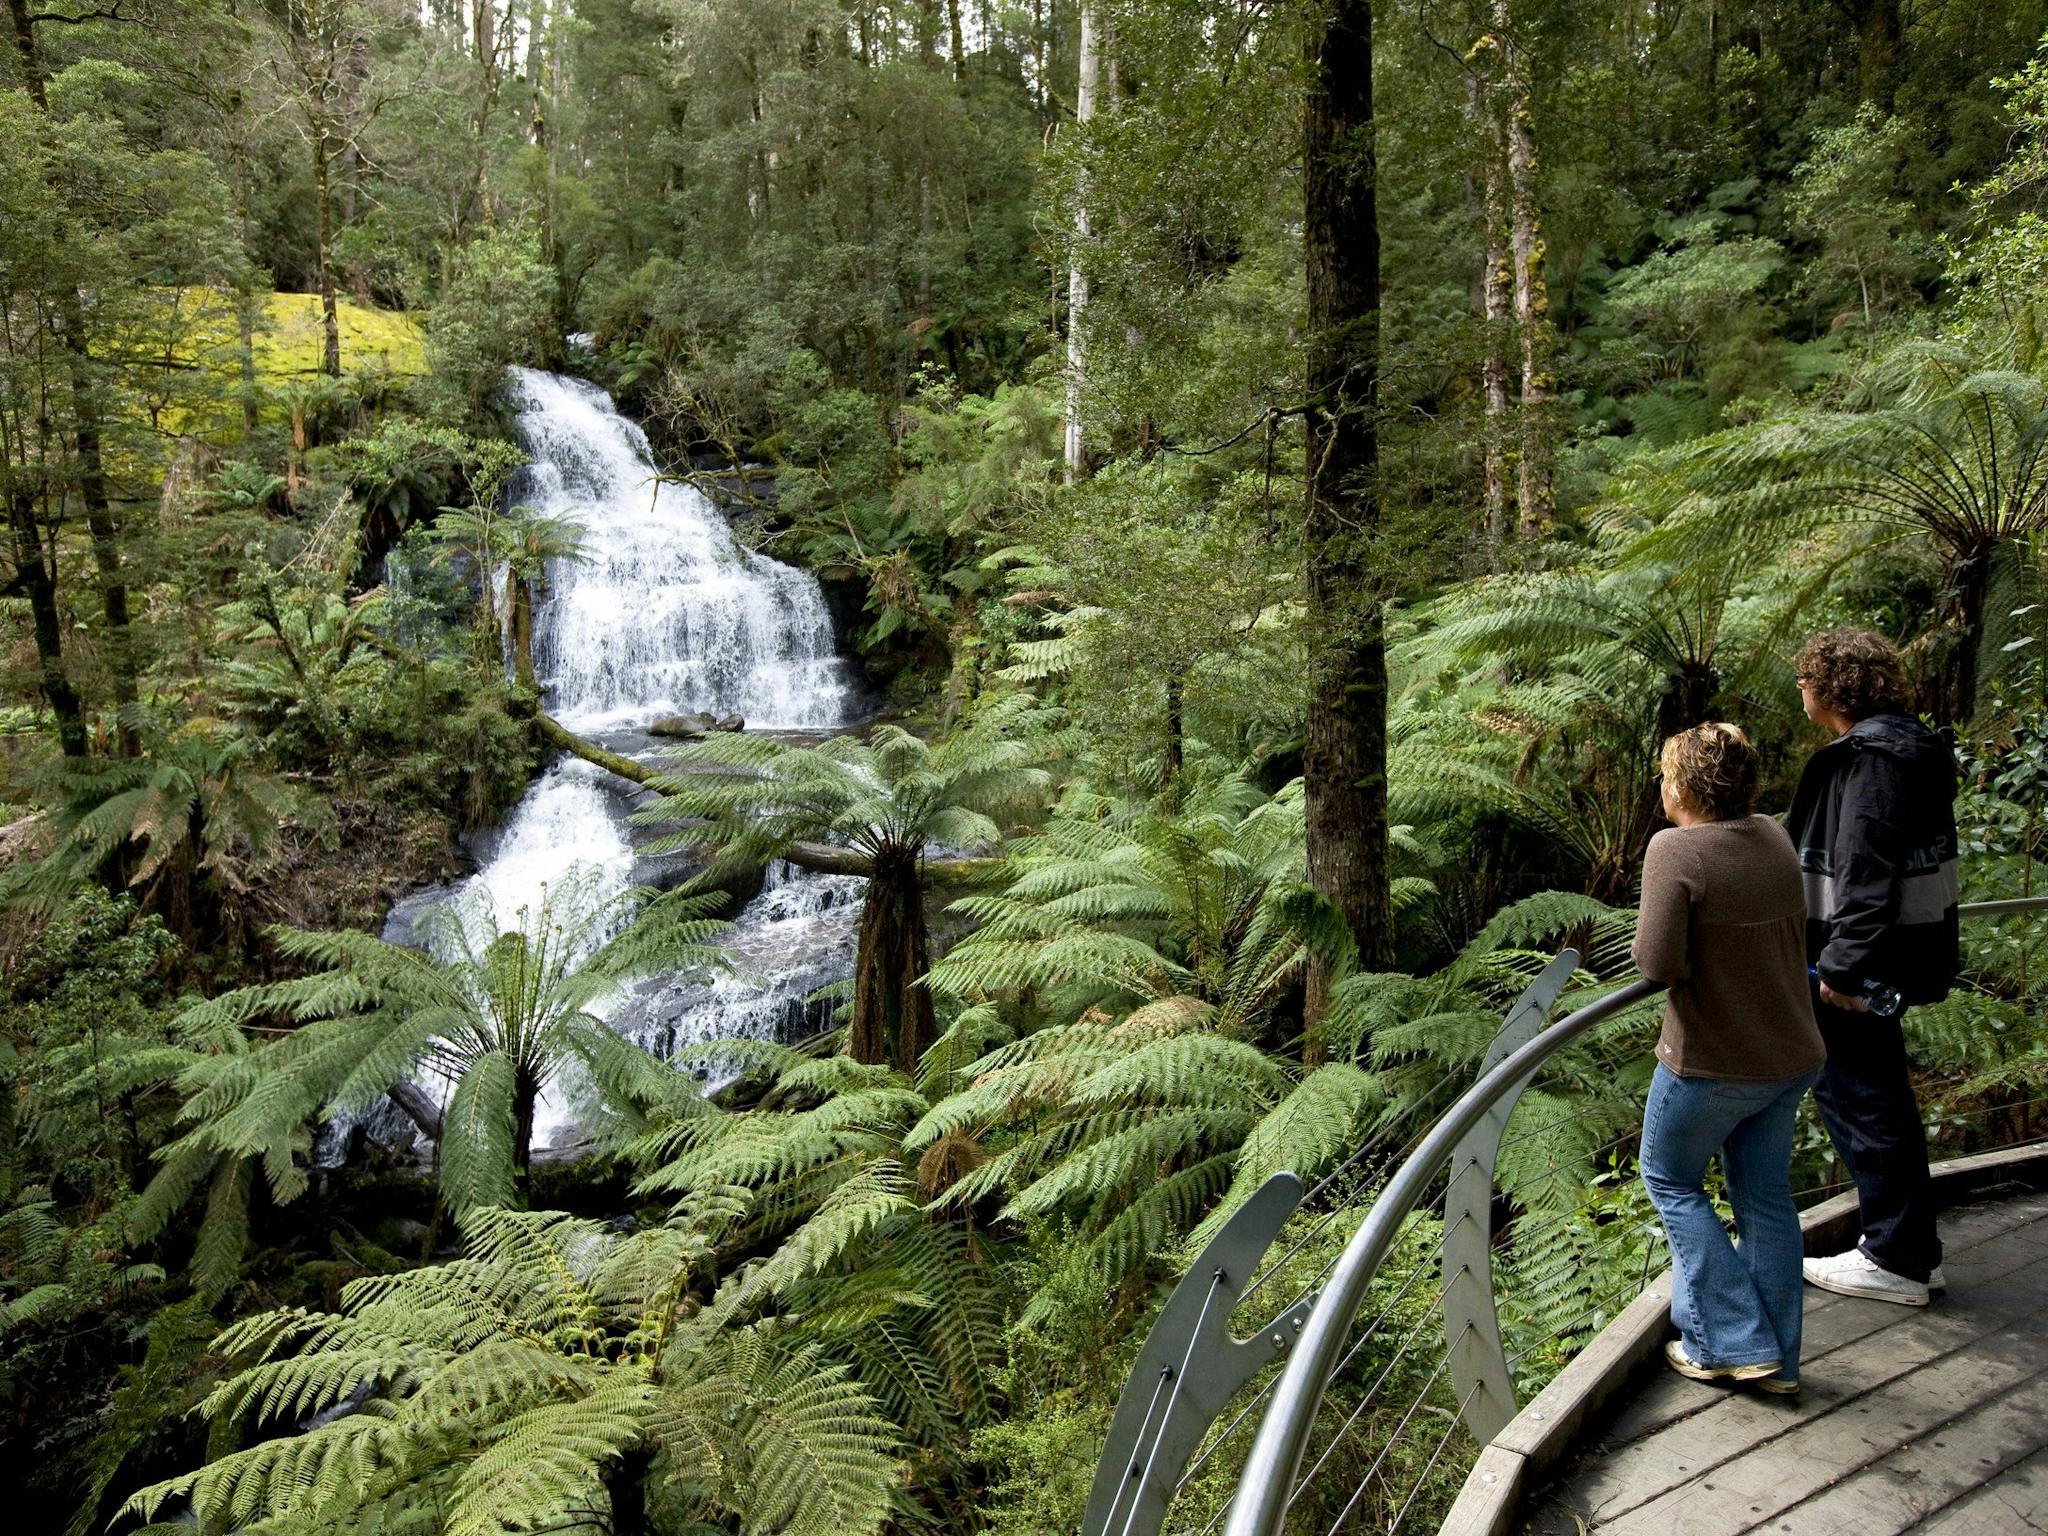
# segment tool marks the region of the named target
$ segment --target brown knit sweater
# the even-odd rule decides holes
[[[1806,970],[1803,895],[1799,862],[1788,836],[1777,820],[1762,815],[1660,831],[1651,841],[1645,856],[1641,910],[1632,958],[1644,976],[1670,984],[1657,1058],[1671,1071],[1682,1075],[1762,1082],[1791,1077],[1821,1066],[1825,1053],[1814,1018]]]

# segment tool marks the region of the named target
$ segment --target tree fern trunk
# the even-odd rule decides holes
[[[532,582],[514,575],[510,578],[513,605],[512,624],[516,679],[520,686],[531,689],[536,686],[533,656],[533,601]]]
[[[1368,0],[1325,0],[1310,17],[1303,36],[1310,79],[1303,117],[1308,388],[1305,548],[1308,570],[1307,632],[1312,639],[1304,767],[1309,882],[1342,911],[1368,968],[1382,968],[1391,956],[1386,799],[1386,674],[1382,583],[1374,563],[1378,519],[1376,411],[1379,265],[1372,81],[1372,12]],[[1311,962],[1307,1011],[1311,1031],[1321,1022],[1333,977],[1325,961]]]
[[[532,1142],[539,1083],[529,1069],[522,1067],[515,1073],[513,1107],[514,1111],[514,1131],[513,1148],[514,1182],[520,1207],[525,1208],[528,1203]]]
[[[1944,586],[1938,609],[1938,621],[1932,638],[1935,651],[1924,699],[1927,710],[1941,723],[1960,724],[1968,720],[1975,709],[1981,642],[1992,571],[1993,546],[1986,544],[1947,552]]]
[[[937,1035],[931,996],[920,980],[929,966],[929,944],[918,850],[890,844],[876,856],[864,903],[856,963],[854,1008],[847,1046],[848,1055],[865,1064],[891,1063],[910,1072]]]

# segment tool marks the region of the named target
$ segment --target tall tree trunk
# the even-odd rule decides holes
[[[1839,0],[1855,28],[1858,48],[1860,97],[1888,115],[1894,110],[1903,31],[1900,0]]]
[[[237,358],[245,439],[253,436],[259,427],[259,391],[253,352],[258,296],[251,238],[251,191],[252,177],[242,91],[237,90],[232,94],[231,158],[234,172],[233,193],[244,266],[236,294]]]
[[[886,844],[874,859],[863,908],[856,961],[855,999],[846,1052],[863,1064],[893,1063],[900,1071],[914,1072],[918,1061],[937,1036],[933,1003],[921,979],[929,967],[929,948],[919,850]]]
[[[8,516],[16,575],[7,588],[27,597],[39,667],[39,687],[56,720],[61,749],[67,758],[83,758],[88,748],[82,701],[65,672],[62,656],[63,625],[58,605],[54,564],[44,546],[43,531],[36,519],[34,499],[25,485],[9,487]]]
[[[1379,335],[1379,244],[1372,81],[1372,12],[1369,0],[1320,0],[1303,31],[1309,79],[1303,133],[1308,392],[1305,535],[1308,583],[1307,632],[1312,638],[1304,763],[1308,880],[1342,912],[1367,968],[1382,968],[1391,957],[1386,796],[1386,671],[1381,580],[1374,563],[1378,514],[1376,406]],[[1314,959],[1308,977],[1307,1022],[1316,1031],[1327,1009],[1333,974],[1327,961]]]
[[[329,126],[324,103],[318,109],[312,126],[314,187],[316,199],[318,238],[317,263],[323,330],[322,372],[331,377],[340,377],[341,359],[335,277],[333,206],[329,174],[330,160]]]
[[[947,0],[947,12],[949,28],[949,39],[953,77],[956,83],[964,78],[965,49],[960,5],[959,0]]]
[[[1481,372],[1483,421],[1482,436],[1485,535],[1489,568],[1497,568],[1508,537],[1507,442],[1509,426],[1509,365],[1507,349],[1511,328],[1509,318],[1513,280],[1506,231],[1503,136],[1494,93],[1476,71],[1468,76],[1468,109],[1479,131],[1482,156],[1481,213],[1483,223],[1481,289],[1483,325]]]
[[[1503,114],[1511,208],[1510,235],[1513,263],[1513,298],[1521,354],[1520,449],[1517,470],[1518,526],[1523,537],[1539,536],[1552,522],[1554,507],[1550,443],[1551,401],[1554,393],[1548,299],[1536,182],[1537,169],[1526,55],[1513,34],[1509,0],[1492,0],[1502,56],[1505,99]]]
[[[60,323],[72,392],[73,440],[79,463],[79,485],[100,582],[106,633],[104,645],[117,708],[116,734],[120,754],[131,757],[140,754],[136,666],[117,528],[113,515],[102,451],[103,401],[90,359],[83,302],[74,290],[60,295]],[[46,71],[34,29],[36,19],[23,0],[8,0],[11,28],[23,80],[40,115],[47,115]],[[54,612],[54,574],[49,577]]]
[[[1088,204],[1089,192],[1085,170],[1077,177],[1075,195],[1075,242],[1068,275],[1068,311],[1066,413],[1064,436],[1064,478],[1070,486],[1079,479],[1085,462],[1085,447],[1080,408],[1085,368],[1084,321],[1088,298],[1088,281],[1083,256],[1091,231]],[[1096,8],[1093,0],[1080,0],[1079,70],[1075,121],[1084,129],[1094,115],[1098,65]]]

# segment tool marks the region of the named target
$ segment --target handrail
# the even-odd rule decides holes
[[[1407,1219],[1433,1185],[1452,1150],[1492,1112],[1513,1100],[1546,1060],[1595,1025],[1661,992],[1664,984],[1640,978],[1548,1027],[1490,1067],[1447,1111],[1387,1183],[1342,1254],[1286,1362],[1245,1463],[1224,1527],[1224,1536],[1273,1536],[1280,1531],[1315,1418],[1368,1288]],[[2022,897],[1959,906],[1958,917],[1986,917],[2048,910],[2048,897]]]
[[[1279,1529],[1313,1421],[1359,1305],[1404,1222],[1431,1185],[1454,1146],[1497,1102],[1558,1050],[1596,1025],[1661,992],[1664,984],[1640,978],[1547,1028],[1485,1073],[1447,1112],[1389,1181],[1343,1253],[1284,1370],[1246,1461],[1224,1530],[1224,1536],[1268,1536]]]

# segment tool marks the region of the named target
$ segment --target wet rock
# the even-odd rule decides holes
[[[738,733],[745,731],[745,721],[739,714],[730,714],[721,717],[709,728],[713,731],[731,733]]]
[[[718,727],[714,718],[704,711],[689,714],[673,715],[657,719],[646,728],[649,735],[671,739],[692,740]]]

